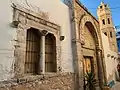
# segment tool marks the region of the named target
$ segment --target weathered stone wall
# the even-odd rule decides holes
[[[56,75],[58,74],[54,75],[55,74],[49,75],[42,75],[36,78],[37,79],[30,77],[32,78],[27,79],[27,78],[25,79],[24,77],[23,82],[21,81],[22,79],[21,80],[17,80],[17,79],[9,81],[3,82],[0,84],[0,90],[74,90],[74,74],[70,73],[63,73],[65,74],[60,74]],[[33,81],[30,79],[34,79]]]
[[[83,70],[84,66],[83,65],[84,56],[88,56],[88,58],[91,54],[91,50],[90,52],[91,47],[94,47],[93,51],[94,51],[93,55],[92,56],[95,60],[96,65],[95,70],[96,68],[96,75],[97,79],[99,79],[101,86],[103,82],[103,76],[102,59],[101,61],[102,57],[102,43],[100,30],[99,25],[99,23],[93,15],[92,17],[92,15],[87,9],[87,8],[82,5],[79,1],[80,0],[73,0],[72,4],[69,2],[68,6],[70,6],[70,9],[72,13],[71,15],[72,25],[73,29],[72,30],[73,35],[72,36],[73,53],[73,59],[75,60],[73,60],[75,65],[76,81],[77,82],[79,83],[79,87],[77,87],[81,90],[83,90],[84,81],[83,83],[84,76],[83,73],[84,73]],[[91,33],[91,35],[89,34],[85,31],[85,25],[87,25],[89,30]],[[90,44],[91,42],[90,41],[94,41],[95,42],[94,45],[92,43],[90,47]],[[87,47],[86,48],[86,50],[85,48],[83,52],[83,46]],[[89,38],[88,36],[92,37],[93,38]],[[72,9],[71,7],[70,5],[72,5]],[[90,42],[87,42],[86,41],[87,38],[87,41],[88,41]],[[83,32],[84,30],[85,32],[85,33]],[[84,52],[85,54],[82,53]],[[87,55],[86,53],[87,51]],[[87,45],[84,45],[85,44]]]

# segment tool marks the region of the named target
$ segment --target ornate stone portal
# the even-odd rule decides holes
[[[76,77],[75,75],[76,85],[76,90],[79,88],[79,90],[83,90],[84,86],[84,75],[86,71],[86,70],[90,70],[90,68],[92,68],[96,75],[96,79],[98,80],[99,84],[100,87],[102,88],[104,78],[103,73],[103,67],[102,56],[102,52],[101,35],[98,21],[88,12],[86,8],[82,5],[81,4],[78,0],[74,0],[73,3],[73,19],[74,19],[72,23],[73,23],[74,31],[73,30],[74,35],[72,39],[73,41],[73,54],[75,67],[75,71]]]
[[[41,64],[39,68],[43,68],[40,70],[42,75],[43,73],[44,75],[45,71],[44,67],[45,67],[43,62],[45,62],[45,52],[44,48],[45,44],[45,34],[46,36],[49,32],[50,33],[55,36],[56,42],[56,56],[57,72],[59,72],[60,62],[60,26],[57,25],[41,18],[43,17],[38,16],[40,15],[34,13],[34,12],[24,8],[22,8],[19,6],[13,6],[13,22],[20,22],[18,23],[12,23],[17,29],[17,38],[15,48],[15,59],[16,57],[15,64],[15,77],[21,77],[25,75],[25,70],[24,70],[25,68],[24,67],[26,55],[26,44],[27,30],[34,28],[33,29],[33,30],[36,29],[40,32],[42,36],[41,38],[42,42],[40,42],[41,44],[41,49],[39,50],[42,50],[41,53],[40,57],[42,60],[40,64]]]

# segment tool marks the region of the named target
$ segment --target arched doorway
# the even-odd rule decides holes
[[[45,37],[45,72],[56,72],[56,40],[53,34],[48,33]]]
[[[26,44],[26,51],[25,64],[25,68],[24,72],[28,74],[36,74],[37,72],[37,67],[38,69],[37,65],[38,66],[37,62],[38,64],[40,57],[40,37],[41,37],[38,30],[36,29],[30,28],[32,29],[28,29],[27,31]]]
[[[91,22],[86,22],[83,28],[82,33],[84,40],[84,44],[82,46],[83,62],[83,66],[84,78],[84,90],[86,90],[85,83],[86,85],[85,77],[87,73],[91,72],[95,74],[96,78],[97,79],[98,79],[97,76],[97,68],[96,70],[97,66],[97,57],[96,48],[97,46],[95,45],[98,45],[98,39],[95,28],[94,27]]]
[[[95,32],[94,34],[95,31],[93,26],[90,22],[86,22],[84,26],[84,30],[82,32],[84,39],[84,45],[82,45],[83,54],[84,62],[84,72],[89,71],[87,72],[91,72],[92,69],[92,72],[94,68],[94,64],[93,64],[95,60],[96,62],[96,42],[97,44],[95,37]]]

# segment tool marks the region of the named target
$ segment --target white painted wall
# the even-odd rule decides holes
[[[102,40],[104,52],[105,60],[106,70],[107,80],[108,84],[111,80],[115,80],[116,82],[116,78],[115,73],[117,70],[117,65],[118,63],[116,59],[110,57],[113,56],[117,58],[118,57],[117,53],[114,52],[110,50],[109,42],[108,41],[108,37],[106,36],[101,32],[102,34]],[[107,56],[109,53],[110,56],[109,57]],[[109,77],[113,76],[112,77],[112,78]]]
[[[0,13],[1,11],[0,18],[0,80],[4,80],[9,79],[12,77],[13,77],[12,71],[11,70],[13,66],[14,58],[14,48],[13,44],[14,44],[13,40],[14,40],[16,36],[16,32],[14,28],[11,28],[10,24],[12,20],[12,11],[11,7],[10,9],[11,5],[9,0],[4,0],[0,2]]]
[[[21,5],[27,8],[35,11],[38,12],[38,9],[44,12],[48,12],[49,16],[49,21],[50,21],[59,25],[60,27],[61,25],[61,35],[65,36],[65,40],[61,42],[61,62],[62,70],[65,72],[73,72],[73,64],[72,57],[71,40],[71,30],[70,26],[69,11],[68,7],[59,0],[3,0],[0,4],[0,9],[1,13],[0,20],[0,54],[0,80],[5,79],[7,79],[13,77],[13,74],[9,74],[14,61],[14,40],[16,37],[16,29],[11,27],[10,24],[12,21],[12,17],[13,11],[12,13],[11,3],[16,3]],[[25,1],[30,1],[26,3]],[[7,69],[6,70],[2,70],[5,69]],[[1,67],[2,65],[2,69]],[[7,70],[7,72],[5,71]]]

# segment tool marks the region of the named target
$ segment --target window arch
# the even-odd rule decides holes
[[[54,35],[49,33],[49,34],[46,35],[45,40],[45,72],[56,72],[56,40],[54,36]]]
[[[102,22],[103,25],[105,25],[105,19],[103,19]]]
[[[108,18],[108,24],[110,24],[110,18]]]
[[[40,54],[39,56],[40,50],[40,35],[38,33],[39,31],[35,29],[31,29],[33,28],[27,30],[26,47],[26,51],[25,66],[25,73],[29,73],[36,74],[37,72],[38,65],[37,64],[40,58]]]

